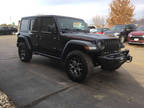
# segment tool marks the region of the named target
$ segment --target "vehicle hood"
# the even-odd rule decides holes
[[[97,34],[85,33],[64,33],[63,36],[67,36],[69,38],[81,40],[85,40],[90,41],[101,39],[115,39],[117,38],[113,36],[101,35]]]
[[[109,31],[105,31],[104,34],[106,35],[113,36],[115,32],[116,33],[120,33],[122,31],[113,31],[107,30]]]
[[[144,35],[144,31],[136,31],[129,33],[132,35],[139,36]]]

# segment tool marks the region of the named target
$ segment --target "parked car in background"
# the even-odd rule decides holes
[[[88,26],[89,29],[95,29],[97,27],[93,26]]]
[[[104,34],[105,31],[110,30],[107,28],[95,28],[97,29],[92,29],[91,28],[90,33],[100,34]]]
[[[128,39],[128,34],[131,32],[136,30],[136,25],[132,24],[129,24],[125,25],[116,25],[114,26],[109,30],[103,33],[106,35],[118,37],[122,43],[126,42]]]
[[[8,27],[10,32],[12,33],[16,33],[18,31],[16,27]]]
[[[9,28],[4,26],[0,26],[0,33],[1,35],[10,34]]]
[[[136,31],[132,32],[128,35],[128,43],[131,44],[144,44],[144,26],[141,26],[137,28]]]
[[[0,26],[0,35],[10,35],[8,34],[16,33],[17,32],[17,28],[13,27],[4,26]]]

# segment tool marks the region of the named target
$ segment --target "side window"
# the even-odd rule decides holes
[[[27,19],[23,19],[21,22],[21,24],[20,31],[24,32],[28,32],[29,28],[29,20]]]
[[[136,26],[134,25],[130,25],[132,30],[135,30],[136,28]]]
[[[47,18],[43,18],[42,21],[41,31],[44,32],[51,32],[56,31],[56,27],[54,19],[51,17]]]
[[[39,29],[39,20],[37,19],[32,19],[31,21],[30,30],[33,31],[38,31]]]
[[[131,24],[132,25],[128,25],[128,29],[132,30],[136,29],[136,26]]]

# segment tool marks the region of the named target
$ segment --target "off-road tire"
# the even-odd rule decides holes
[[[82,82],[89,76],[90,76],[91,73],[93,69],[93,64],[91,59],[90,56],[89,56],[83,52],[77,50],[73,50],[75,51],[70,52],[67,56],[65,60],[65,65],[68,77],[73,81],[78,82]]]
[[[25,42],[20,42],[18,46],[18,51],[19,57],[22,62],[30,62],[32,58],[32,51],[29,50],[26,45]]]

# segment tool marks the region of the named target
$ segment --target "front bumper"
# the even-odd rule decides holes
[[[123,63],[127,62],[131,62],[132,60],[132,56],[129,55],[129,50],[123,50],[125,51],[120,51],[120,52],[107,55],[103,56],[100,56],[99,59],[100,65],[105,66],[109,66],[113,65],[114,66],[119,66],[117,65],[121,66]]]
[[[127,43],[131,44],[140,45],[144,45],[144,42],[139,42],[131,41]]]

